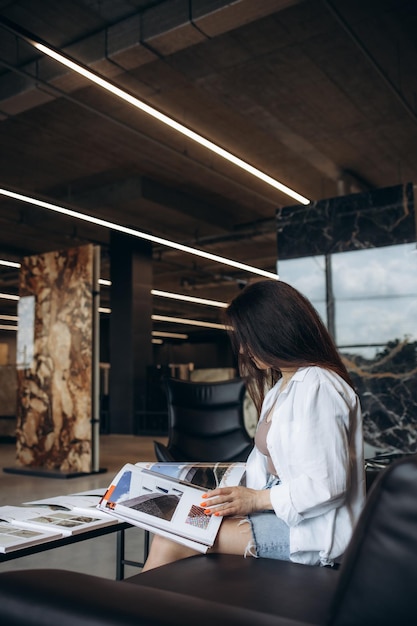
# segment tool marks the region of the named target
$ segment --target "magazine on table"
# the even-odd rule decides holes
[[[55,496],[33,501],[26,502],[21,506],[44,507],[51,508],[55,510],[70,511],[75,513],[86,514],[91,516],[98,517],[108,520],[109,522],[114,521],[114,517],[103,511],[98,509],[97,506],[100,502],[106,490],[102,488],[101,489],[93,490],[71,494]]]
[[[49,532],[39,529],[30,529],[8,521],[0,519],[0,554],[5,554],[14,551],[61,538],[63,536],[61,532]]]
[[[119,523],[113,516],[102,515],[96,507],[83,509],[70,508],[61,504],[43,504],[35,505],[23,504],[19,506],[6,506],[0,507],[0,519],[14,524],[24,528],[35,530],[42,530],[46,532],[57,532],[64,536],[69,536],[96,529]]]
[[[222,520],[222,516],[206,515],[201,504],[202,494],[214,488],[244,484],[245,472],[245,463],[128,463],[122,467],[113,480],[99,504],[99,508],[115,516],[119,519],[154,533],[159,534],[204,553],[213,545]]]

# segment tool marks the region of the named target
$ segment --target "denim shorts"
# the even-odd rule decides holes
[[[253,548],[254,556],[288,561],[290,560],[289,536],[289,527],[284,521],[277,517],[274,511],[261,511],[248,515],[248,519],[250,523],[253,537]],[[263,489],[267,489],[279,484],[280,480],[272,475]]]

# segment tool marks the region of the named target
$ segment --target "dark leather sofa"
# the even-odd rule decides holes
[[[196,556],[120,581],[114,581],[62,570],[31,570],[0,573],[0,623],[4,626],[141,626],[173,625],[284,626],[409,626],[417,624],[417,456],[410,456],[394,463],[380,474],[372,487],[364,510],[339,570],[314,567],[285,562],[222,555]]]

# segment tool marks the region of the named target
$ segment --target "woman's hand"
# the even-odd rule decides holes
[[[201,506],[205,508],[205,513],[209,515],[233,516],[238,515],[245,515],[262,510],[272,510],[270,495],[270,490],[256,490],[240,486],[228,487],[218,488],[204,494]]]

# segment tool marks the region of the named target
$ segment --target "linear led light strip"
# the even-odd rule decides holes
[[[302,204],[306,205],[310,203],[310,200],[239,158],[200,135],[181,124],[113,84],[96,73],[65,55],[44,44],[37,41],[31,38],[27,38],[28,42],[38,50],[63,65],[125,101],[178,132],[199,144],[252,175],[294,199]]]
[[[211,306],[216,306],[224,308],[228,307],[227,303],[206,299],[180,294],[173,293],[160,290],[152,289],[151,292],[152,295],[157,296],[179,300],[187,301],[201,304],[205,304]],[[0,259],[0,265],[16,268],[20,268],[21,264],[17,262],[14,262]],[[107,279],[100,278],[98,282],[104,286],[111,286],[111,281]]]
[[[155,337],[173,338],[182,339],[188,339],[188,335],[183,333],[179,333],[160,331],[152,331],[151,334]]]
[[[186,295],[168,292],[152,289],[151,292],[152,295],[157,296],[174,299],[175,300],[190,302],[198,304],[201,304],[223,308],[227,308],[228,304],[223,302]]]
[[[224,330],[228,328],[225,325],[211,322],[202,321],[191,319],[173,317],[154,314],[155,315],[151,315],[151,319],[155,321],[160,321],[164,322],[184,324],[194,326],[209,328],[219,329]],[[99,312],[111,314],[111,309],[104,307],[99,307]],[[156,331],[151,333],[154,334],[158,333],[158,336],[174,336],[170,332],[163,335],[158,331]],[[186,334],[183,338],[187,338]]]
[[[224,302],[208,299],[196,297],[184,294],[179,294],[160,290],[152,289],[151,294],[155,296],[173,299],[179,301],[183,301],[217,307],[222,308],[227,308],[228,304]],[[106,279],[99,279],[99,283],[106,286],[111,286],[111,281]]]
[[[227,308],[228,304],[223,302],[207,299],[181,294],[152,289],[151,294],[155,296],[163,297],[181,301],[185,301],[194,303],[201,304],[223,308]],[[3,265],[11,267],[20,268],[21,264],[20,263],[3,260],[0,259],[0,265]],[[106,279],[102,279],[100,278],[98,282],[104,286],[111,286],[111,281]]]
[[[152,315],[151,318],[156,321],[165,321],[175,323],[180,323],[204,327],[213,328],[226,329],[224,325],[208,322],[204,322],[196,320],[191,320],[166,316]],[[186,339],[188,335],[180,333],[172,333],[160,331],[152,331],[152,335],[155,337],[166,337]],[[19,297],[11,294],[6,294],[0,293],[0,298],[15,300],[19,300]],[[16,321],[18,320],[17,316],[0,315],[0,319],[7,321]],[[111,313],[111,308],[99,307],[99,312],[104,313]],[[4,325],[0,325],[0,329],[12,329],[17,330],[17,327],[15,327]]]
[[[4,188],[0,188],[0,194],[5,196],[25,203],[30,204],[90,223],[139,238],[147,240],[160,245],[176,249],[186,253],[204,258],[245,271],[272,279],[279,280],[279,275],[235,261],[204,251],[197,249],[140,231],[82,213],[68,208],[15,192]]]
[[[19,300],[19,296],[17,295],[2,293],[0,293],[0,299],[14,300],[17,301]]]
[[[0,330],[17,331],[18,331],[18,326],[16,326],[0,324]],[[154,338],[150,340],[152,341],[151,342],[155,344],[162,344],[163,342],[163,340],[162,339]],[[185,337],[188,337],[186,334]]]
[[[199,321],[190,319],[176,318],[168,316],[158,315],[151,315],[151,319],[155,321],[160,321],[174,323],[178,323],[196,326],[210,328],[226,330],[227,328],[225,325],[216,323]]]
[[[208,299],[196,297],[184,294],[179,294],[160,290],[152,289],[151,294],[155,296],[167,298],[172,299],[179,301],[183,301],[217,307],[222,308],[227,308],[228,304],[224,302]],[[110,286],[112,282],[106,279],[99,279],[99,283],[106,286]]]
[[[195,320],[190,319],[178,318],[168,316],[156,315],[152,315],[151,319],[155,321],[163,321],[173,323],[179,323],[203,327],[221,329],[225,329],[228,328],[224,325],[210,322],[206,322]],[[8,299],[13,300],[19,300],[19,296],[8,294],[0,293],[0,298]],[[111,313],[111,309],[104,307],[99,307],[99,312],[104,313]],[[173,336],[167,334],[163,335],[159,334],[159,336]]]
[[[222,329],[227,328],[222,324],[216,324],[213,322],[201,322],[197,320],[190,320],[177,317],[170,317],[163,315],[152,315],[151,319],[161,322],[172,322],[178,324],[188,324],[191,326],[203,326],[207,328],[220,328]],[[7,300],[19,300],[19,296],[16,296],[9,293],[0,293],[0,298]],[[173,337],[172,333],[161,333],[156,331],[151,333],[155,335],[157,332],[159,337]],[[99,313],[111,313],[111,309],[104,307],[99,307]],[[0,319],[6,319],[6,316],[1,316]],[[7,318],[11,318],[16,316],[7,316]],[[188,336],[184,335],[185,336],[180,338],[185,338]],[[175,335],[179,338],[179,335]]]

